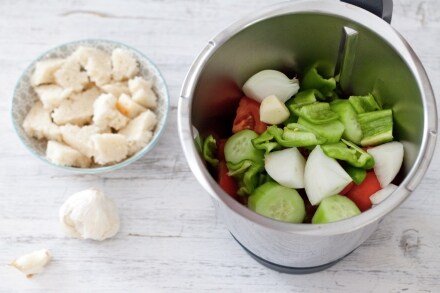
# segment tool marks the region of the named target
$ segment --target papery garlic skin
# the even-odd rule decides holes
[[[120,221],[117,209],[113,201],[108,198],[99,190],[91,188],[74,194],[67,199],[60,209],[59,214],[60,219],[63,229],[68,236],[81,239],[91,239],[101,241],[114,236],[118,232],[120,225]]]
[[[43,269],[51,259],[50,252],[46,249],[40,249],[42,250],[35,251],[31,253],[21,256],[14,260],[10,265],[16,268],[25,274],[29,278],[36,274],[41,273]]]
[[[273,70],[264,70],[255,74],[246,81],[242,88],[242,89],[246,96],[255,100],[260,103],[264,100],[263,99],[271,95],[274,95],[280,99],[284,103],[299,91],[299,82],[297,78],[290,79],[283,73],[279,71]]]

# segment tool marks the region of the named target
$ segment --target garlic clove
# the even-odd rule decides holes
[[[51,259],[50,252],[46,249],[40,249],[42,250],[35,251],[31,253],[21,256],[15,259],[10,265],[16,268],[25,274],[29,278],[36,274],[41,273],[43,269]]]
[[[284,103],[299,91],[299,82],[297,78],[290,79],[283,73],[279,71],[273,70],[264,70],[255,74],[246,81],[242,88],[245,95],[261,103],[263,99],[269,96],[274,95],[276,96]]]
[[[66,200],[60,209],[59,215],[61,224],[66,235],[74,238],[85,239],[89,239],[101,241],[114,236],[119,231],[120,221],[117,209],[113,201],[108,198],[99,190],[91,188],[74,194]]]
[[[290,114],[289,110],[284,103],[279,100],[275,95],[267,96],[261,103],[260,108],[260,120],[265,123],[274,125],[279,124],[283,122],[289,118]]]

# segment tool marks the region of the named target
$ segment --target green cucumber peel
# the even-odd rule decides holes
[[[317,209],[312,219],[312,224],[321,224],[334,222],[346,219],[360,214],[361,212],[354,202],[349,199],[348,197],[340,195],[333,195],[322,200]]]
[[[224,151],[225,155],[225,161],[235,164],[245,160],[249,160],[253,161],[257,163],[263,162],[264,156],[264,151],[255,148],[252,143],[252,139],[257,138],[258,134],[251,130],[245,129],[247,130],[242,130],[232,135],[226,142]]]
[[[293,223],[302,223],[306,215],[305,205],[303,200],[297,191],[294,189],[282,186],[275,182],[267,182],[255,189],[255,190],[248,199],[248,207],[255,212],[262,215],[276,220]]]

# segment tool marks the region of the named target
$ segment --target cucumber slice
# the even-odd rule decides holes
[[[375,146],[384,143],[389,142],[393,140],[393,121],[392,112],[391,108],[386,110],[377,111],[360,114],[358,115],[358,119],[363,133],[363,137],[361,141],[361,146]]]
[[[227,141],[224,149],[225,157],[226,161],[235,164],[245,160],[250,160],[256,162],[263,162],[264,151],[255,148],[252,143],[252,139],[257,138],[258,134],[251,130],[246,129],[238,132],[231,136]]]
[[[338,120],[332,121],[328,123],[324,124],[317,124],[311,123],[304,119],[300,117],[298,120],[298,124],[300,124],[308,128],[315,133],[324,138],[327,140],[326,143],[335,143],[339,141],[340,140],[345,128],[343,124]]]
[[[274,182],[266,182],[253,191],[248,200],[248,207],[257,213],[265,216],[274,219],[286,222],[297,223],[301,223],[304,219],[306,214],[304,201],[296,190],[282,186]]]
[[[336,100],[330,103],[331,109],[339,115],[339,119],[343,124],[345,128],[342,137],[359,145],[362,138],[362,130],[357,118],[357,113],[348,100]]]
[[[340,195],[333,195],[322,200],[312,219],[312,224],[318,224],[334,222],[349,218],[360,214],[361,212],[354,202],[349,199],[348,197]]]

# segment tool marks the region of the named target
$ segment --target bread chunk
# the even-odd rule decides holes
[[[148,110],[137,117],[129,122],[127,126],[119,131],[119,133],[125,135],[128,141],[128,148],[129,146],[128,154],[130,156],[137,152],[144,147],[149,143],[153,135],[153,131],[156,126],[157,122],[157,118],[153,111]]]
[[[52,140],[48,142],[46,152],[46,157],[52,162],[58,165],[85,168],[89,167],[91,164],[91,160],[87,157],[76,150],[62,143],[57,142]]]
[[[149,90],[140,89],[132,95],[132,99],[139,104],[149,109],[155,109],[157,106],[157,97],[154,91],[150,88]]]
[[[111,80],[112,72],[112,68],[111,59],[110,55],[103,51],[95,48],[81,46],[75,51],[73,55],[78,60],[80,64],[86,71],[91,81],[93,81],[96,85],[100,86],[109,83]]]
[[[35,69],[31,77],[31,82],[32,86],[37,86],[43,84],[49,84],[55,82],[55,78],[54,75],[57,70],[64,64],[64,59],[59,58],[55,58],[53,59],[49,59],[37,62],[35,66]]]
[[[112,62],[113,70],[113,80],[118,81],[129,79],[136,75],[139,71],[137,60],[133,57],[132,53],[124,49],[118,48],[113,50],[111,58]]]
[[[114,97],[118,98],[123,94],[130,95],[130,91],[129,91],[127,82],[119,82],[115,83],[110,83],[99,87],[106,93],[112,94]]]
[[[93,111],[93,105],[96,99],[101,93],[99,89],[94,87],[81,93],[73,94],[70,99],[65,100],[61,102],[60,106],[53,111],[52,116],[56,124],[61,125],[70,124],[74,124],[80,126],[90,123],[92,121]]]
[[[61,67],[54,74],[56,83],[64,88],[69,88],[76,92],[81,92],[84,88],[89,82],[89,79],[86,72],[81,70],[80,64],[77,59],[72,57],[68,57],[65,61]]]
[[[34,137],[38,139],[44,139],[61,141],[61,135],[60,130],[58,126],[52,122],[49,110],[44,109],[43,105],[41,101],[37,101],[33,106],[25,118],[22,126],[27,135]]]
[[[43,107],[48,110],[52,110],[60,105],[62,101],[68,98],[72,93],[72,89],[65,89],[57,85],[41,85],[34,88],[35,91],[43,104]]]
[[[145,108],[134,101],[128,95],[124,94],[122,94],[119,98],[116,105],[117,109],[123,114],[128,117],[133,118],[137,116],[146,110],[146,108]]]
[[[110,127],[116,130],[118,130],[126,126],[129,120],[130,119],[119,112],[116,108],[117,99],[113,95],[109,94],[101,94],[95,101],[93,105],[94,112],[93,119],[94,124],[102,129]]]
[[[99,134],[101,131],[97,126],[93,125],[79,127],[75,125],[67,124],[69,125],[61,126],[60,129],[63,140],[66,144],[75,149],[89,158],[90,158],[94,155],[94,151],[93,147],[91,143],[91,136],[95,134]]]
[[[125,136],[120,134],[104,133],[106,134],[96,134],[91,136],[91,139],[94,151],[94,156],[95,162],[101,165],[104,165],[112,163],[116,163],[121,161],[127,157],[128,151],[128,142]]]

